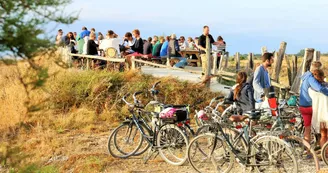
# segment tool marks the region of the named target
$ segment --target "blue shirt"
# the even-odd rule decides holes
[[[315,91],[320,92],[327,96],[328,96],[328,88],[324,86],[315,79],[313,75],[310,71],[305,72],[301,78],[302,80],[302,84],[300,90],[300,106],[304,107],[308,107],[312,106],[312,100],[310,96],[309,95],[308,90],[310,87],[315,90]]]
[[[160,52],[160,57],[162,57],[167,56],[168,52],[168,46],[169,44],[168,43],[170,42],[166,41],[165,41],[162,46]]]
[[[81,32],[80,35],[80,39],[82,39],[86,36],[89,36],[90,35],[90,31],[86,30],[85,30]]]
[[[253,82],[254,94],[254,99],[257,100],[261,99],[261,95],[265,94],[264,93],[264,89],[266,88],[270,88],[271,85],[270,78],[268,71],[262,66],[264,65],[260,65],[256,70],[255,69]]]

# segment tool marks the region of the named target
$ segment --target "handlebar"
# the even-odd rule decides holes
[[[126,101],[126,99],[129,95],[130,97],[130,93],[127,93],[127,94],[123,96],[122,100],[129,106],[132,106],[132,104]]]
[[[224,89],[229,89],[229,90],[233,87],[224,86]]]
[[[156,82],[152,87],[152,89],[155,89],[158,84],[162,82],[160,81]]]

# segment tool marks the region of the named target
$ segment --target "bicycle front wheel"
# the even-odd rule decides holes
[[[235,159],[234,155],[231,151],[229,147],[227,147],[223,140],[216,135],[212,133],[205,133],[198,136],[192,140],[188,148],[188,159],[192,166],[197,172],[204,173],[227,173],[232,169]]]
[[[108,140],[108,150],[110,154],[114,157],[119,158],[126,158],[133,155],[139,150],[142,145],[143,139],[143,137],[138,129],[134,123],[127,122],[122,124],[113,131],[110,136]]]
[[[256,140],[255,142],[251,144],[251,163],[254,167],[256,172],[279,172],[298,173],[298,165],[293,151],[289,145],[284,141],[276,137],[272,136],[263,136]]]
[[[187,159],[187,154],[188,140],[186,136],[182,131],[180,128],[173,124],[169,124],[162,126],[159,131],[157,137],[157,143],[159,154],[166,162],[172,165],[183,165]]]

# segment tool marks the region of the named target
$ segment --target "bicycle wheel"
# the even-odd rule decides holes
[[[328,151],[328,142],[326,142],[323,146],[321,150],[321,155],[322,159],[327,166],[328,164],[328,153],[327,155]]]
[[[308,142],[307,142],[303,139],[297,136],[289,136],[284,138],[284,140],[291,146],[294,151],[297,161],[300,173],[301,172],[314,172],[319,171],[320,167],[319,166],[319,162],[315,152]]]
[[[157,143],[159,154],[167,163],[174,165],[180,165],[184,164],[187,159],[187,154],[188,140],[186,136],[182,131],[180,128],[173,124],[168,124],[163,126],[162,126],[159,131],[157,137]]]
[[[138,151],[142,144],[143,140],[143,138],[140,132],[134,123],[127,122],[129,123],[124,123],[122,124],[113,131],[108,140],[108,150],[110,154],[114,157],[119,158],[126,158],[130,156],[135,154]]]
[[[193,168],[198,172],[203,173],[209,173],[216,172],[225,173],[229,172],[232,168],[235,160],[234,154],[231,152],[230,148],[226,146],[222,139],[212,133],[206,133],[198,136],[192,140],[188,148],[188,159]]]
[[[276,137],[272,136],[264,136],[251,143],[251,163],[254,167],[256,172],[288,172],[288,173],[292,172],[297,173],[298,171],[298,166],[297,161],[291,148],[286,142]]]

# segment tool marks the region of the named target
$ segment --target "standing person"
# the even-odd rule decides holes
[[[170,36],[168,36],[167,35],[166,40],[163,44],[161,48],[160,55],[160,57],[166,57],[168,53],[168,47],[170,39]]]
[[[64,41],[65,39],[65,45],[67,46],[71,44],[72,44],[76,45],[76,41],[74,36],[72,32],[68,32],[70,33],[66,33],[68,34],[66,35]]]
[[[303,74],[301,78],[302,82],[300,90],[300,111],[302,115],[304,123],[305,128],[304,131],[304,139],[308,142],[310,143],[311,139],[311,124],[313,111],[312,108],[312,100],[309,94],[309,88],[315,89],[314,90],[322,93],[327,96],[328,96],[328,89],[325,87],[315,79],[312,73],[313,71],[321,69],[322,65],[321,62],[317,61],[316,62],[312,62],[310,69],[310,70]]]
[[[88,30],[85,26],[83,27],[82,28],[82,32],[80,34],[80,39],[82,39],[83,40],[85,36],[89,36],[90,35],[90,31],[88,31]]]
[[[62,29],[59,29],[57,34],[56,37],[56,41],[55,42],[57,46],[59,46],[63,44],[63,33]]]
[[[90,37],[87,43],[87,55],[98,55],[98,44],[95,43],[96,36],[95,33],[91,33],[90,36]]]
[[[82,31],[79,35],[78,40],[77,38],[78,44],[77,42],[78,46],[78,52],[81,54],[85,54],[87,53],[86,49],[87,51],[87,44],[88,38],[90,34],[90,30],[89,32],[86,27],[82,27]]]
[[[265,97],[271,87],[271,81],[270,76],[268,70],[268,68],[270,68],[274,62],[274,58],[273,53],[264,53],[262,57],[262,64],[255,69],[253,81],[252,83],[254,88],[254,98],[256,102],[256,108],[268,108],[270,107],[268,101]]]
[[[208,35],[210,43],[210,48],[212,48],[212,44],[215,45],[219,44],[218,43],[214,41],[214,40],[211,34],[209,34],[210,29],[209,28],[208,26],[204,26],[203,29],[203,33],[199,38],[198,43],[198,47],[200,51],[200,54],[202,62],[202,75],[206,74],[205,73],[205,69],[207,66],[207,64],[210,60],[207,59],[206,54],[206,48],[207,50],[206,43],[206,38]],[[211,63],[210,66],[211,68]]]

